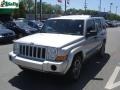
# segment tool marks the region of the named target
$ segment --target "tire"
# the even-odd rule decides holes
[[[105,53],[105,43],[103,43],[102,46],[99,51],[98,54],[100,57],[104,57]]]
[[[81,55],[76,55],[74,58],[74,59],[70,68],[67,74],[70,80],[76,81],[79,80],[80,76],[81,69],[82,65],[82,60],[80,56]]]

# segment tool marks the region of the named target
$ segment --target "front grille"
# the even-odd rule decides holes
[[[27,58],[38,59],[44,60],[46,56],[46,49],[43,47],[31,45],[26,45],[23,44],[19,45],[19,55],[23,56]]]

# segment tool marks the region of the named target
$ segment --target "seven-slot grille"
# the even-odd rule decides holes
[[[44,53],[46,53],[46,49],[42,47],[32,45],[28,45],[20,44],[19,47],[19,55],[24,56],[29,58],[38,59],[43,59],[41,60],[45,59],[46,54]]]

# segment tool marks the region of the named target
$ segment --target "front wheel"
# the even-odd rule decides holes
[[[80,55],[76,55],[74,58],[72,65],[69,71],[68,70],[68,75],[70,79],[74,80],[78,80],[80,76],[80,73],[82,65],[81,60],[82,62]]]

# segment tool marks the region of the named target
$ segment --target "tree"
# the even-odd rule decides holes
[[[34,5],[34,4],[33,0],[20,0],[19,5],[19,9],[14,10],[13,15],[14,18],[24,17],[23,18],[26,16],[26,13],[33,11]]]
[[[62,9],[61,6],[56,4],[57,5],[52,5],[45,2],[43,2],[42,5],[42,13],[45,14],[61,14],[62,13]],[[40,13],[40,9],[39,11],[40,7],[40,3],[38,1],[37,3],[37,7],[38,13]]]
[[[25,17],[26,11],[25,12],[25,7],[23,2],[20,2],[19,5],[19,9],[15,9],[13,13],[13,18]]]
[[[56,14],[62,14],[62,10],[61,6],[56,4],[56,5],[53,6],[53,13]]]
[[[34,7],[34,3],[33,0],[20,0],[20,2],[22,2],[24,6],[27,13],[31,11]]]
[[[79,11],[77,9],[73,8],[69,9],[66,11],[66,14],[78,14]]]

